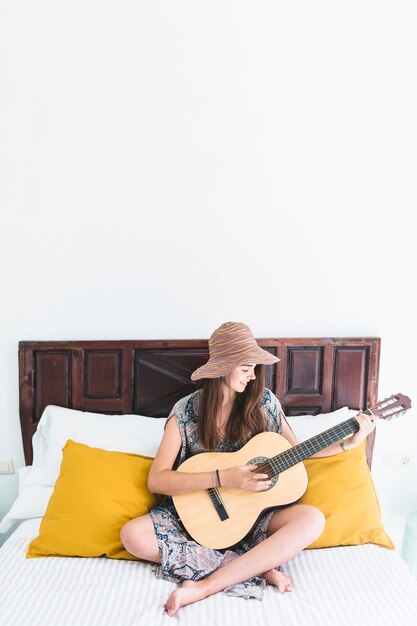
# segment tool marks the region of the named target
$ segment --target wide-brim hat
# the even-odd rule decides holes
[[[205,378],[217,378],[228,374],[234,370],[237,366],[247,364],[261,364],[268,365],[278,362],[280,359],[260,347],[257,343],[250,328],[246,324],[235,322],[228,322],[223,324],[213,332],[209,340],[209,358],[208,362],[194,371],[190,377],[193,381]]]

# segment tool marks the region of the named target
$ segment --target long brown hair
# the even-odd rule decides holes
[[[263,396],[265,385],[265,366],[258,364],[255,368],[256,378],[248,383],[245,390],[241,393],[237,393],[226,427],[225,438],[233,442],[241,440],[245,442],[254,435],[265,430],[266,426],[265,419],[260,407],[260,402]],[[217,426],[216,417],[221,410],[223,398],[222,377],[211,379],[202,379],[199,384],[199,408],[198,431],[199,437],[204,447],[209,450],[214,450],[222,438]]]

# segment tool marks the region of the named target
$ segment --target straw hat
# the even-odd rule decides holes
[[[278,362],[280,359],[260,347],[257,343],[249,327],[243,323],[233,322],[228,322],[223,324],[213,332],[209,340],[209,361],[204,365],[195,370],[191,376],[191,380],[195,381],[204,378],[217,378],[228,374],[239,365],[248,364],[272,364]]]

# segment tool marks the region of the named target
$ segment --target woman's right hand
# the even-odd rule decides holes
[[[268,477],[268,474],[261,473],[257,473],[257,464],[253,465],[247,465],[232,467],[225,470],[219,470],[221,485],[225,487],[242,489],[253,492],[257,492],[265,490],[269,488],[271,481]]]

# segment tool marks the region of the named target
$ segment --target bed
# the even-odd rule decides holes
[[[108,556],[95,558],[77,546],[74,556],[68,556],[88,523],[76,516],[92,503],[79,501],[83,484],[96,480],[91,450],[112,469],[105,487],[111,488],[114,458],[149,464],[160,439],[166,417],[176,400],[195,390],[189,374],[208,359],[207,340],[138,341],[44,342],[21,342],[19,346],[20,410],[23,443],[27,466],[19,471],[19,496],[1,524],[0,530],[18,527],[0,549],[0,570],[3,574],[0,589],[0,624],[11,626],[55,624],[65,626],[127,626],[139,624],[208,624],[225,623],[245,625],[257,621],[266,624],[309,625],[393,624],[414,626],[417,618],[417,583],[392,545],[383,528],[369,470],[372,462],[373,436],[368,440],[365,448],[325,459],[307,460],[310,483],[304,499],[328,509],[325,538],[282,566],[294,579],[294,591],[282,595],[273,587],[265,587],[262,601],[237,598],[220,593],[196,604],[185,607],[172,619],[164,611],[164,604],[175,584],[155,577],[152,564],[129,560],[112,546]],[[305,439],[377,402],[380,343],[379,338],[258,339],[260,346],[281,358],[279,363],[268,368],[267,386],[279,397],[290,424],[300,439]],[[69,523],[59,535],[72,535],[69,551],[50,549],[48,558],[25,558],[40,535],[39,528],[50,520],[52,501],[65,508],[57,510],[62,522]],[[90,465],[83,465],[85,456],[75,457],[74,474],[78,473],[77,491],[70,471],[63,472],[69,449],[87,454]],[[322,476],[328,475],[336,499],[323,501]],[[65,504],[58,500],[59,491],[69,475]],[[99,527],[96,504],[94,523]]]

